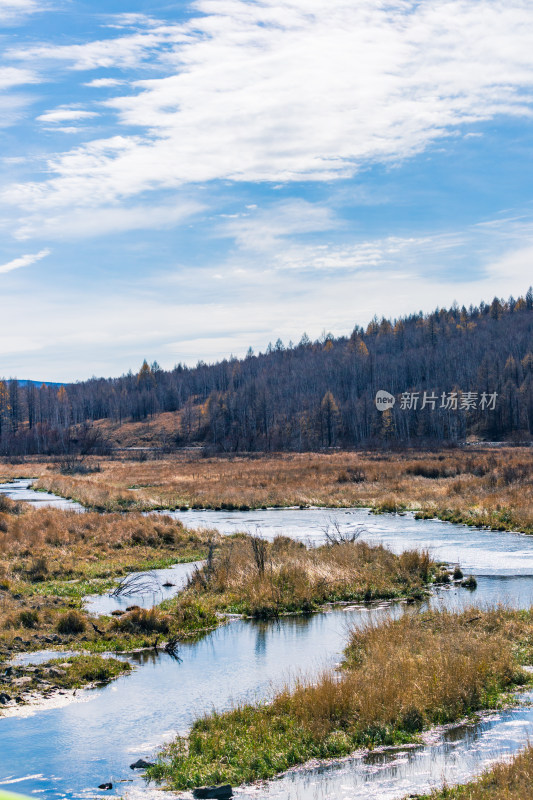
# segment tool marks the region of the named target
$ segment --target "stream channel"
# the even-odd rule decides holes
[[[73,703],[42,709],[26,707],[19,716],[0,717],[0,787],[46,798],[149,797],[167,798],[128,768],[138,758],[150,759],[164,742],[187,730],[197,716],[214,708],[221,710],[245,700],[261,700],[292,677],[304,673],[308,675],[339,662],[349,628],[417,609],[402,603],[334,608],[311,616],[288,616],[270,623],[236,619],[195,643],[180,645],[180,662],[163,653],[145,652],[124,656],[137,668],[104,688],[77,692]],[[502,601],[522,609],[533,604],[533,538],[519,534],[479,530],[434,520],[415,520],[411,514],[373,516],[364,509],[270,509],[246,512],[189,511],[172,513],[190,528],[216,528],[224,534],[243,529],[270,538],[281,533],[314,544],[324,539],[324,528],[336,521],[342,529],[362,527],[361,538],[372,543],[382,543],[396,552],[411,548],[428,549],[434,559],[459,564],[466,574],[474,573],[479,585],[475,592],[455,586],[438,590],[422,607],[462,608],[471,605],[489,606]],[[485,716],[479,723],[435,732],[424,745],[362,754],[332,765],[294,770],[281,778],[260,786],[237,789],[236,796],[242,800],[394,800],[447,783],[465,782],[499,757],[513,755],[533,737],[533,708],[524,706]],[[31,490],[29,480],[0,486],[0,493],[35,504],[83,510],[72,502]],[[163,597],[180,589],[194,565],[187,564],[161,571],[160,582],[174,582]],[[106,596],[87,600],[88,609],[107,614],[120,603]],[[114,790],[100,793],[98,784],[111,781]],[[155,596],[131,600],[150,607]],[[47,654],[31,654],[32,661],[45,658]]]

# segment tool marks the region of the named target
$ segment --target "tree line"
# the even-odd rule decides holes
[[[313,342],[305,333],[298,344],[270,343],[263,354],[250,349],[244,359],[232,357],[211,365],[200,361],[194,368],[179,363],[171,371],[145,361],[138,372],[111,379],[97,378],[58,387],[9,379],[0,380],[0,454],[9,455],[104,452],[109,446],[95,421],[106,419],[117,423],[154,419],[160,412],[177,412],[174,432],[166,439],[168,449],[199,442],[212,451],[313,450],[326,447],[348,447],[423,442],[457,442],[473,436],[491,440],[529,440],[533,432],[533,291],[531,287],[522,298],[498,299],[467,308],[454,305],[425,314],[421,312],[392,320],[375,318],[364,328],[356,325],[350,336],[335,337],[326,333]],[[374,401],[377,390],[385,390],[396,398],[394,407],[379,412]],[[471,402],[465,406],[465,394]]]

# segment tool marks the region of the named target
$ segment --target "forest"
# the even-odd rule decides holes
[[[232,357],[213,364],[201,362],[192,367],[179,363],[171,371],[145,361],[138,372],[115,378],[98,378],[57,386],[5,378],[0,381],[0,455],[7,456],[109,453],[111,445],[100,422],[155,421],[159,413],[175,412],[175,427],[163,444],[166,451],[198,444],[209,452],[311,451],[326,448],[378,447],[456,443],[468,440],[529,442],[533,431],[533,290],[531,286],[524,296],[467,307],[454,306],[392,320],[374,318],[365,329],[356,325],[349,336],[336,337],[326,333],[313,342],[305,333],[298,344],[277,341],[256,355],[251,347],[244,359]],[[374,401],[378,390],[394,396],[394,405],[381,412]]]

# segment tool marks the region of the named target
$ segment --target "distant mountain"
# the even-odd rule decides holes
[[[50,387],[59,387],[65,384],[57,382],[43,381],[28,379],[17,379],[18,384],[21,386],[26,386],[29,384],[33,384],[39,387],[43,385],[43,384]]]

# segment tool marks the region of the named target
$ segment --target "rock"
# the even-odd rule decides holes
[[[23,677],[18,677],[13,679],[12,683],[15,685],[19,686],[23,686],[29,683],[31,683],[32,679],[30,676],[21,676]]]
[[[154,763],[148,762],[143,759],[139,759],[138,761],[130,765],[130,769],[146,769],[155,765]]]
[[[59,669],[58,667],[53,667],[55,668],[49,668],[48,670],[48,674],[50,677],[58,679],[64,677],[64,671]]]
[[[200,787],[193,789],[193,798],[201,798],[219,800],[228,800],[233,797],[232,788],[230,784],[224,784],[226,785],[214,786]]]
[[[113,788],[113,784],[109,782],[110,783],[104,783],[98,786],[99,789],[106,790],[110,790]]]
[[[11,696],[4,692],[0,692],[0,704],[5,705],[11,702]]]

